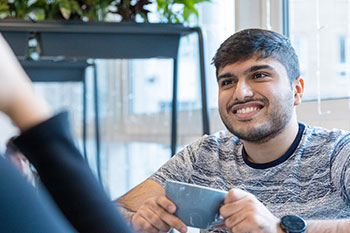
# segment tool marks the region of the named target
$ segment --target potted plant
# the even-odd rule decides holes
[[[148,16],[149,11],[145,8],[152,2],[148,0],[140,0],[136,1],[126,0],[102,0],[98,1],[88,0],[39,0],[33,1],[22,0],[18,1],[0,1],[0,17],[7,20],[0,21],[0,30],[13,48],[17,56],[28,56],[27,41],[31,38],[37,39],[39,48],[35,49],[43,56],[90,57],[125,57],[126,50],[118,55],[119,48],[113,49],[112,40],[119,44],[124,41],[130,41],[130,38],[136,33],[140,38],[145,34],[143,45],[157,41],[171,35],[178,38],[169,41],[169,43],[177,39],[182,35],[188,34],[192,31],[182,25],[166,24],[135,24],[136,17],[142,18],[144,22],[148,22]],[[201,2],[210,0],[157,0],[157,8],[161,18],[161,22],[172,23],[188,23],[191,15],[198,15],[195,5]],[[100,22],[105,20],[108,15],[117,15],[121,17],[121,22],[127,22],[123,24]],[[145,50],[144,46],[137,46],[140,44],[132,40],[134,46],[134,50]],[[151,54],[138,55],[135,57],[164,56],[168,56],[168,54],[155,55]],[[81,54],[76,53],[80,47]],[[113,36],[113,33],[118,33],[118,36]],[[91,48],[92,41],[95,46]],[[175,47],[173,43],[169,47]],[[65,41],[64,45],[59,42]],[[136,56],[131,53],[130,57]],[[112,46],[110,50],[107,45]],[[164,32],[164,35],[158,36]],[[113,54],[107,55],[108,52]],[[147,47],[154,47],[150,45]]]
[[[97,1],[91,0],[35,0],[31,1],[27,0],[17,0],[15,1],[0,1],[0,19],[9,18],[38,20],[53,19],[63,19],[67,20],[76,19],[100,21],[105,21],[108,14],[118,14],[122,17],[122,21],[131,21],[135,22],[137,14],[144,18],[144,22],[148,22],[148,17],[147,15],[150,11],[144,8],[153,2],[150,0],[102,0]],[[161,17],[161,22],[172,23],[188,23],[190,15],[195,14],[198,18],[198,13],[196,9],[196,5],[202,2],[208,2],[211,0],[156,0],[157,10]]]

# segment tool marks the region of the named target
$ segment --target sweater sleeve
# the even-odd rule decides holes
[[[192,180],[193,171],[201,149],[206,142],[208,137],[205,135],[198,140],[189,145],[186,146],[169,160],[159,168],[156,172],[152,174],[149,178],[155,181],[164,187],[165,187],[166,181],[170,180],[188,183],[192,183],[191,178]]]
[[[33,188],[14,167],[10,162],[0,156],[0,226],[1,232],[22,233],[71,233],[76,232],[64,217],[50,197],[44,192],[37,193]]]
[[[125,233],[132,232],[119,213],[115,205],[110,201],[102,188],[96,179],[73,142],[73,137],[70,131],[70,127],[67,113],[62,113],[24,132],[14,142],[28,158],[37,170],[43,183],[56,203],[70,223],[76,228],[78,232],[98,233],[105,232],[103,233],[121,232]]]
[[[332,181],[337,189],[340,193],[342,198],[346,205],[350,206],[350,154],[349,156],[350,148],[350,135],[347,134],[341,138],[337,144],[334,150],[333,156],[331,162],[331,175]]]

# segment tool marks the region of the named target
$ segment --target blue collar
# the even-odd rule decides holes
[[[299,127],[298,132],[295,139],[290,147],[287,152],[277,159],[273,161],[266,163],[260,164],[254,163],[248,160],[247,154],[243,145],[242,152],[242,156],[245,163],[249,166],[256,169],[265,169],[276,166],[282,163],[288,159],[294,152],[299,144],[301,140],[303,132],[305,128],[305,125],[301,123],[299,123]]]

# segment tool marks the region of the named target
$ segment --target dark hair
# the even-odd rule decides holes
[[[286,69],[290,82],[291,82],[300,76],[300,71],[298,58],[288,38],[282,35],[272,31],[261,29],[247,29],[235,33],[223,42],[217,51],[212,61],[216,68],[216,75],[218,75],[218,70],[227,65],[233,64],[239,61],[244,61],[256,55],[258,59],[262,59],[272,57],[282,64]]]

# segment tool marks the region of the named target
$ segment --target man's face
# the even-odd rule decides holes
[[[218,75],[219,95],[219,111],[223,122],[229,131],[243,140],[255,143],[263,143],[268,141],[280,133],[286,126],[294,113],[294,107],[295,103],[292,90],[285,67],[275,59],[271,58],[261,59],[257,60],[255,56],[247,60],[234,63],[219,69]]]

